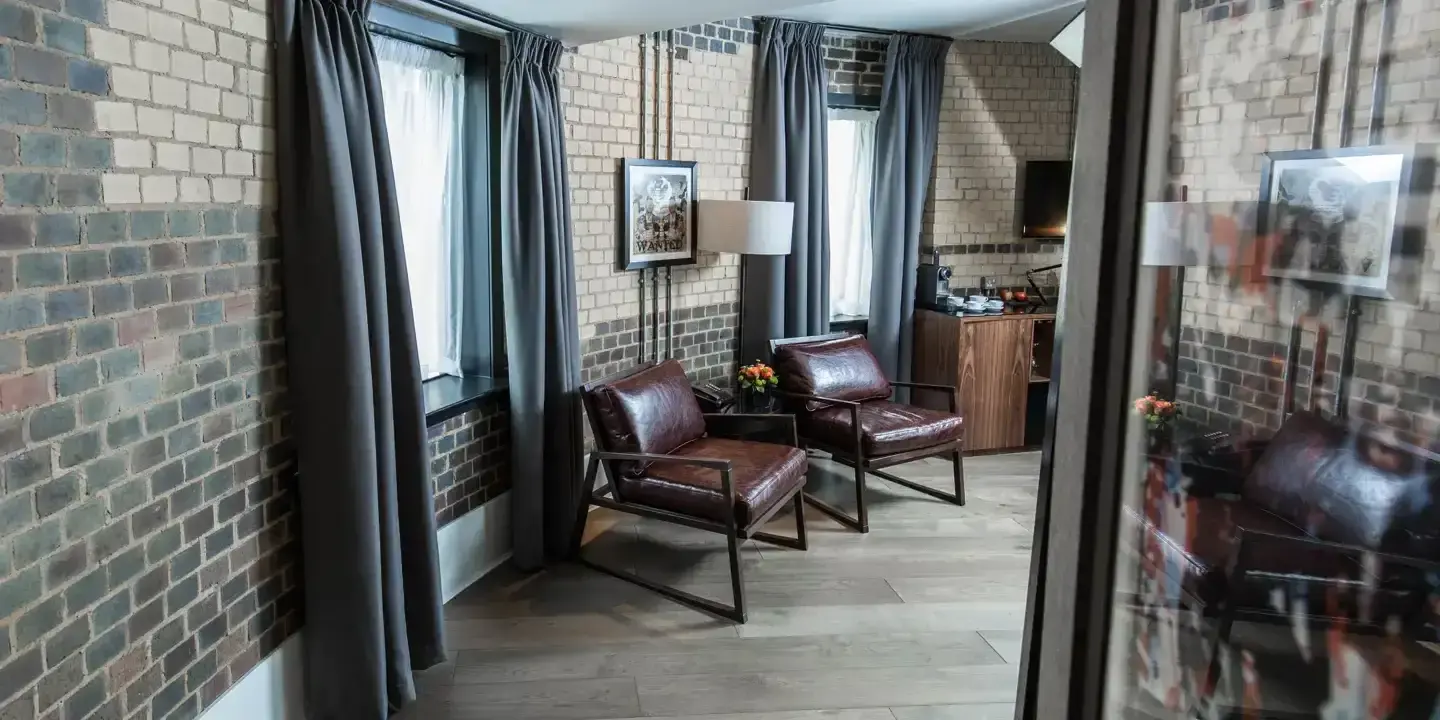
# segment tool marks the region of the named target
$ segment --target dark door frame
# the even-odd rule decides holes
[[[1147,123],[1157,3],[1134,0],[1089,0],[1080,88],[1069,231],[1065,252],[1064,286],[1057,323],[1055,381],[1051,384],[1041,470],[1033,556],[1016,716],[1017,720],[1097,720],[1102,717],[1108,656],[1128,403],[1138,256],[1138,227],[1145,195]]]

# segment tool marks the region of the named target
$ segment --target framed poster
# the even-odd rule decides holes
[[[1391,282],[1405,248],[1406,206],[1412,187],[1413,148],[1371,146],[1324,150],[1276,152],[1265,154],[1261,183],[1261,206],[1257,230],[1273,238],[1266,275],[1367,297],[1392,298]]]
[[[620,235],[617,259],[620,270],[633,270],[664,266],[694,264],[697,259],[697,218],[696,163],[692,161],[625,159],[623,163],[620,205]]]

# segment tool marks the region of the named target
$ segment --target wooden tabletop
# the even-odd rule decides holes
[[[984,322],[1015,319],[1056,320],[1056,314],[1053,309],[1039,312],[1029,312],[1018,310],[1007,310],[999,314],[970,314],[948,313],[927,309],[921,309],[922,312],[931,312],[938,315],[951,317],[968,322]]]

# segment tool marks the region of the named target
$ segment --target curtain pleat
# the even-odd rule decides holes
[[[580,364],[578,319],[568,181],[558,69],[563,49],[558,41],[517,31],[508,37],[502,101],[502,251],[505,330],[509,365],[510,414],[512,431],[511,467],[515,469],[511,503],[514,563],[524,569],[537,569],[567,553],[581,479],[582,434],[579,398]]]
[[[362,0],[274,0],[277,41],[277,127],[288,388],[299,467],[305,606],[305,689],[308,717],[314,720],[378,720],[416,698],[412,672],[444,661],[443,625],[419,367],[378,72],[364,17],[368,4]]]
[[[889,378],[909,380],[911,373],[917,271],[924,209],[938,140],[939,117],[946,58],[952,41],[940,38],[898,34],[890,39],[880,113],[877,123],[877,154],[873,202],[873,261],[868,336],[872,348]],[[909,393],[897,393],[902,400]]]
[[[744,256],[740,362],[768,358],[769,339],[802,336],[827,332],[829,325],[829,250],[826,178],[827,155],[826,80],[822,45],[825,29],[823,25],[764,17],[757,54],[750,168],[750,200],[787,201],[795,204],[792,250],[789,256]]]

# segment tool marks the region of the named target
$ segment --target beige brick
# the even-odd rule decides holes
[[[210,84],[228,89],[234,86],[235,80],[234,67],[230,64],[215,60],[206,60],[204,70],[205,80]]]
[[[198,84],[190,84],[190,110],[211,114],[220,114],[220,101],[221,91],[217,88],[211,86]],[[202,136],[201,141],[205,140]]]
[[[168,77],[164,77],[157,75],[152,78],[152,98],[155,103],[184,109],[188,105],[187,94],[187,87],[185,82]]]
[[[148,41],[138,40],[134,44],[134,64],[142,69],[154,72],[168,73],[171,69],[169,48],[163,45]]]
[[[201,19],[208,24],[226,28],[230,27],[231,23],[230,12],[230,5],[222,0],[200,0],[199,7]]]
[[[244,38],[223,32],[218,32],[218,54],[223,58],[235,62],[246,62],[248,43]]]
[[[240,203],[243,199],[243,184],[240,179],[228,178],[214,178],[211,182],[214,203]]]
[[[111,73],[111,83],[114,94],[118,97],[140,100],[148,100],[150,96],[150,74],[142,71],[119,67],[113,67]]]
[[[113,142],[113,158],[115,166],[121,168],[146,168],[151,167],[152,163],[151,145],[149,141],[132,139],[116,138]]]
[[[188,142],[208,143],[208,121],[203,118],[177,112],[174,116],[174,135],[175,139]]]
[[[238,126],[232,123],[209,121],[209,143],[215,147],[228,148],[238,147]]]
[[[203,58],[199,55],[194,53],[176,50],[171,55],[171,61],[172,65],[170,73],[173,77],[193,81],[203,81]]]
[[[269,25],[265,16],[259,13],[232,7],[232,29],[250,37],[260,39],[268,39]]]
[[[199,12],[197,7],[196,0],[162,0],[162,5],[164,9],[170,12],[192,18],[199,18]]]
[[[194,51],[207,54],[215,54],[217,50],[215,31],[202,25],[191,23],[185,23],[186,46]]]
[[[144,135],[168,138],[174,135],[174,115],[173,111],[147,107],[138,107],[137,112],[138,131]]]
[[[158,142],[155,147],[156,161],[157,166],[164,169],[186,172],[190,170],[190,149],[187,145],[164,142]]]
[[[188,203],[202,203],[211,201],[210,181],[204,178],[188,177],[182,177],[180,181],[179,190],[180,201]]]
[[[131,174],[104,174],[101,178],[103,200],[107,205],[124,204],[132,204],[141,202],[139,176]]]
[[[260,42],[255,42],[251,44],[249,53],[250,57],[249,61],[251,65],[262,70],[268,68],[272,56],[271,49],[266,43]]]
[[[157,203],[174,203],[178,198],[178,189],[176,177],[171,176],[150,175],[141,177],[141,194],[144,202],[152,204]]]
[[[240,140],[240,144],[243,149],[254,151],[263,151],[269,147],[266,136],[266,129],[255,125],[244,125],[239,128]]]
[[[120,34],[91,26],[88,30],[91,57],[99,61],[123,65],[131,65],[131,47],[129,39]]]
[[[97,101],[95,105],[96,123],[98,130],[106,132],[135,132],[137,128],[135,108],[134,104],[109,101]]]
[[[210,174],[224,174],[223,151],[213,148],[203,147],[195,147],[192,152],[193,171],[197,173]]]
[[[110,27],[117,29],[139,34],[143,36],[149,34],[149,23],[147,10],[142,7],[118,0],[111,0],[108,4],[108,10],[107,17]]]
[[[223,115],[228,118],[242,120],[248,119],[250,111],[250,99],[242,95],[226,92],[222,95]]]
[[[183,22],[179,19],[165,13],[152,10],[148,12],[148,33],[151,38],[170,44],[183,47],[185,42]]]
[[[238,150],[225,151],[225,171],[227,175],[246,176],[251,176],[255,173],[254,162],[254,155],[249,152]]]

